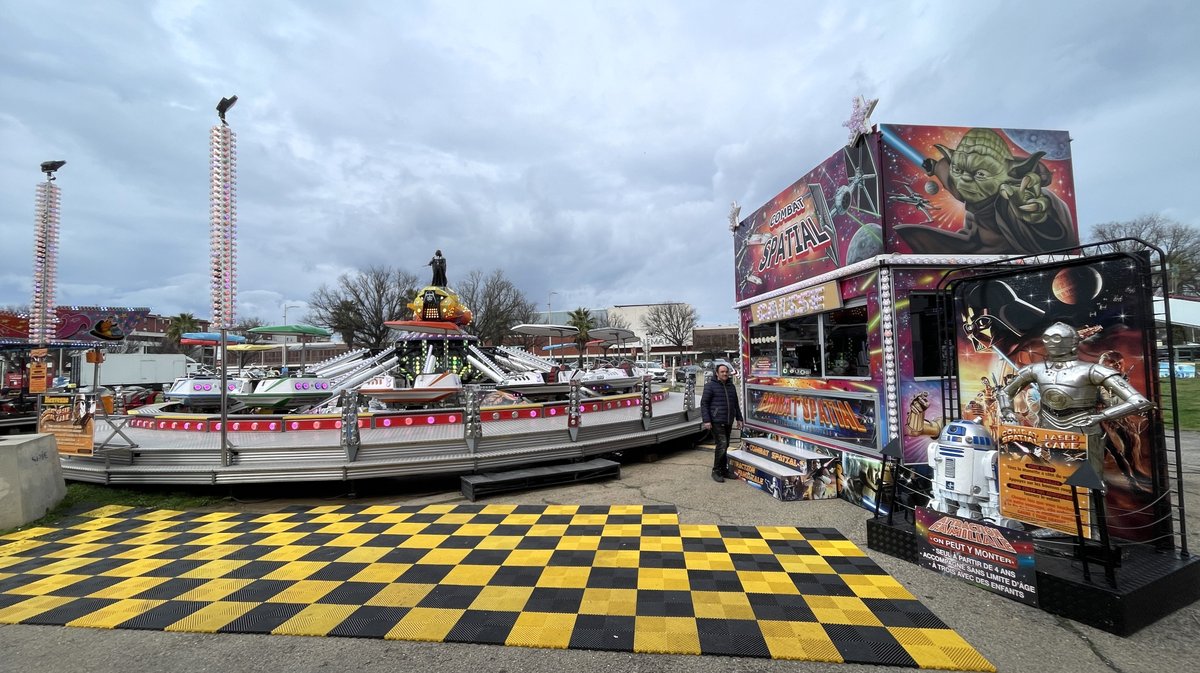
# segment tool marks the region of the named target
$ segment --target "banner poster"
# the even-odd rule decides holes
[[[968,255],[990,254],[1027,255],[1077,246],[1079,242],[1069,134],[1063,131],[880,124],[882,164],[888,167],[883,195],[888,225],[886,244],[888,252],[923,254]]]
[[[1035,559],[1032,538],[1028,533],[995,526],[986,522],[964,519],[920,506],[916,512],[919,565],[975,584],[983,588],[1032,606],[1038,606]]]
[[[843,148],[750,215],[734,225],[735,292],[738,301],[763,294],[876,256],[883,251],[882,208],[879,195],[878,143],[864,142],[856,146]]]
[[[903,460],[906,465],[928,465],[928,444],[936,441],[944,425],[944,413],[942,407],[942,394],[940,381],[902,381],[900,386],[901,396],[901,408],[904,412],[904,421],[901,432],[903,439]]]
[[[1024,367],[1047,360],[1042,334],[1057,321],[1071,326],[1079,333],[1077,361],[1083,365],[1099,364],[1117,372],[1136,390],[1157,403],[1157,374],[1153,345],[1155,330],[1148,264],[1141,256],[1118,253],[1037,266],[955,282],[952,287],[960,416],[981,421],[998,440],[1000,417],[996,394]],[[1104,478],[1110,533],[1130,541],[1144,541],[1170,534],[1171,518],[1163,515],[1168,504],[1164,489],[1154,483],[1154,475],[1163,474],[1161,421],[1155,409],[1101,423]],[[1020,426],[1039,426],[1041,396],[1038,385],[1028,385],[1012,394],[1013,410]],[[1100,407],[1112,405],[1108,390],[1100,389]]]
[[[1071,497],[1072,488],[1064,483],[1087,459],[1087,438],[1084,434],[1062,431],[1001,424],[999,436],[998,470],[1000,509],[1002,515],[1041,528],[1048,528],[1074,535],[1078,532]],[[1084,536],[1090,538],[1089,502],[1088,489],[1077,489]]]
[[[58,341],[89,342],[105,342],[122,340],[136,329],[150,313],[150,308],[108,307],[60,307],[55,308],[57,323],[54,339]],[[29,332],[28,317],[5,313],[0,315],[0,337],[26,339]]]
[[[796,471],[798,475],[781,479],[786,487],[788,479],[793,479],[795,483],[778,491],[767,489],[777,498],[783,500],[802,500],[829,499],[837,497],[836,470],[833,465],[840,462],[840,458],[827,456],[828,452],[822,453],[814,450],[813,455],[821,453],[820,457],[802,458],[751,443],[743,443],[741,449],[746,452],[756,455]],[[741,470],[734,468],[741,478],[745,478],[753,485],[762,488],[764,484],[754,479],[749,479],[741,474]],[[748,463],[736,461],[750,472],[757,472],[756,468]],[[771,477],[763,471],[758,477]],[[730,458],[730,464],[734,463],[736,459]]]
[[[94,425],[95,399],[90,396],[76,394],[74,395],[41,395],[41,409],[38,419],[38,432],[51,434],[55,437],[59,454],[92,455],[94,443]]]
[[[810,498],[812,480],[804,465],[791,468],[796,474],[781,475],[769,472],[747,461],[731,456],[728,460],[728,467],[737,477],[753,487],[763,491],[780,501],[793,501]]]
[[[9,338],[24,339],[28,338],[29,331],[28,324],[28,317],[6,312],[0,312],[0,338]]]
[[[48,364],[44,362],[32,362],[29,366],[29,393],[34,394],[45,392],[47,388]]]
[[[751,421],[778,429],[802,439],[808,438],[859,449],[878,451],[877,402],[874,398],[846,397],[811,391],[804,392],[748,386],[746,408]]]
[[[842,455],[838,477],[839,491],[844,499],[869,511],[875,512],[877,505],[879,514],[887,514],[890,508],[890,466],[887,475],[884,474],[882,461],[846,451]]]

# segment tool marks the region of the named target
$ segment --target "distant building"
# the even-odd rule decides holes
[[[618,305],[600,309],[589,309],[598,324],[610,324],[615,321],[627,325],[635,337],[620,348],[614,346],[604,349],[595,346],[588,348],[588,355],[615,355],[619,352],[623,356],[638,359],[646,357],[664,362],[668,365],[678,365],[696,360],[702,353],[718,354],[729,359],[738,357],[738,329],[736,325],[697,327],[693,330],[692,337],[682,350],[662,339],[648,336],[643,325],[644,320],[654,308],[666,305],[665,303]],[[554,341],[552,352],[555,357],[566,358],[577,358],[577,349],[573,346],[564,346],[561,339],[549,339],[542,337],[531,348],[539,354],[546,355],[545,347]],[[544,311],[537,314],[537,322],[564,325],[569,324],[571,310],[555,311],[548,316]]]
[[[726,325],[724,326],[698,327],[693,330],[692,348],[699,353],[709,353],[718,354],[731,361],[739,354],[739,328],[735,325]]]

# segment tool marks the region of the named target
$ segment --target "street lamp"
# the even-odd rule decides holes
[[[286,377],[287,371],[287,356],[288,340],[286,334],[282,337],[284,338],[283,349],[281,359],[281,366],[282,372]],[[287,314],[289,309],[294,308],[304,308],[306,305],[283,305],[283,324],[288,326]]]
[[[551,324],[551,318],[552,312],[551,301],[551,297],[559,293],[552,291],[548,293],[546,324]],[[549,355],[552,360],[554,355],[552,348],[553,344],[553,340],[552,336],[548,336],[548,345],[547,349]]]

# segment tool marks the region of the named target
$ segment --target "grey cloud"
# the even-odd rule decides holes
[[[696,304],[703,323],[733,322],[732,244],[724,220],[733,199],[749,213],[841,147],[851,95],[880,95],[876,122],[1068,128],[1074,135],[1080,215],[1085,224],[1162,208],[1200,225],[1200,213],[1190,201],[1182,115],[1197,104],[1196,46],[1187,32],[1200,16],[1189,2],[1158,3],[1151,12],[1115,3],[892,3],[862,8],[840,4],[755,2],[734,9],[724,3],[355,3],[216,2],[74,6],[8,2],[0,7],[0,143],[0,233],[21,268],[32,245],[33,193],[39,161],[65,157],[60,299],[81,303],[132,303],[207,316],[207,134],[220,96],[241,96],[229,119],[239,135],[241,310],[270,321],[281,305],[368,264],[395,264],[423,277],[432,250],[444,249],[452,282],[474,269],[502,268],[539,305],[551,290],[564,302],[593,306],[678,299]],[[10,269],[0,277],[0,304],[27,303],[28,279]]]

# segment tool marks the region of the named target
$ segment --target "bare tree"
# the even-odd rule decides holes
[[[642,328],[649,337],[660,339],[674,346],[681,352],[692,339],[692,334],[698,320],[695,309],[690,304],[673,302],[667,302],[651,307],[642,320]]]
[[[599,328],[606,327],[622,329],[632,329],[631,325],[625,317],[619,314],[615,314],[609,311],[605,311],[604,313],[593,316],[596,324],[593,326]]]
[[[366,347],[376,350],[382,349],[390,341],[391,331],[384,323],[388,321],[405,319],[410,314],[407,306],[418,290],[417,277],[409,272],[391,267],[371,266],[354,274],[341,274],[333,288],[323,285],[314,292],[308,303],[310,311],[307,317],[311,322],[328,328],[340,334],[349,347]]]
[[[536,352],[537,347],[541,344],[543,337],[539,337],[525,334],[510,333],[505,337],[504,342],[522,348],[531,352]],[[532,324],[538,322],[540,312],[534,303],[530,302],[526,309],[518,315],[515,324]]]
[[[246,338],[246,344],[258,344],[263,342],[265,337],[261,333],[249,332],[252,328],[264,326],[265,322],[261,319],[256,317],[244,318],[239,324],[233,326],[231,331]],[[245,368],[247,363],[254,354],[249,351],[236,351],[237,364],[239,368]]]
[[[537,309],[507,277],[502,270],[497,269],[486,275],[480,270],[474,270],[468,273],[464,281],[458,284],[457,289],[463,302],[473,311],[473,321],[463,329],[479,338],[481,342],[490,345],[500,344],[513,326],[525,321],[530,313]]]
[[[1159,248],[1164,252],[1168,267],[1167,294],[1200,295],[1200,230],[1158,213],[1143,215],[1128,221],[1103,223],[1093,227],[1092,242],[1101,242],[1124,238],[1138,238]],[[1132,242],[1115,242],[1103,247],[1113,251],[1134,251],[1141,248]]]

